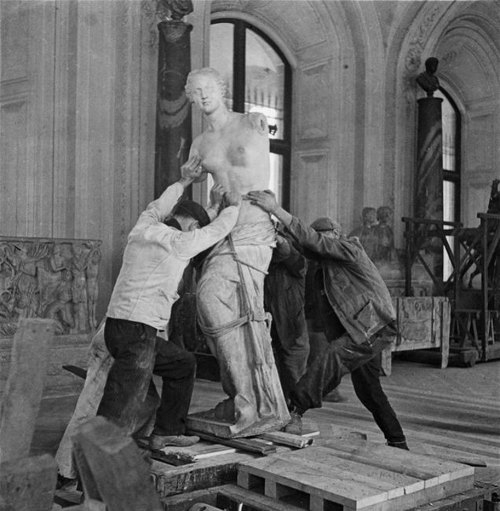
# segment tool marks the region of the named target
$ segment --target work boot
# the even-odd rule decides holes
[[[302,423],[302,414],[295,410],[290,413],[291,420],[283,429],[283,431],[290,434],[301,435],[303,426]]]
[[[401,449],[410,451],[409,450],[406,441],[401,441],[399,442],[387,442],[387,445],[393,447],[394,447]]]
[[[154,450],[158,450],[168,446],[183,447],[188,447],[193,445],[201,439],[197,436],[187,436],[183,435],[169,436],[164,436],[153,434],[149,438],[149,445],[150,449]]]

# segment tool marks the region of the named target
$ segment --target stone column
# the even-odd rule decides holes
[[[417,163],[415,185],[414,214],[416,219],[443,221],[443,174],[442,151],[442,111],[441,106],[442,98],[426,97],[418,100],[418,127],[417,150]],[[429,257],[428,264],[437,280],[442,282],[443,274],[443,244],[440,237],[424,237],[421,241],[420,247],[425,249]],[[429,233],[435,226],[420,223],[417,230]],[[434,292],[440,292],[435,285]]]
[[[414,209],[415,217],[419,219],[443,220],[443,180],[442,157],[442,125],[441,98],[426,97],[418,100],[418,128],[417,151],[417,171],[415,183],[415,205]]]
[[[191,142],[191,108],[184,91],[185,82],[191,66],[190,61],[190,33],[193,26],[180,20],[169,20],[158,23],[159,37],[159,53],[157,99],[156,135],[155,152],[155,199],[169,186],[180,178],[180,167],[187,159]]]

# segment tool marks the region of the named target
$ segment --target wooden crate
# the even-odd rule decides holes
[[[310,511],[403,511],[472,489],[474,481],[474,469],[468,466],[436,459],[383,445],[362,442],[347,445],[333,441],[326,447],[312,447],[242,463],[238,470],[238,485],[276,499],[302,503],[301,507]]]
[[[382,353],[382,366],[386,375],[391,375],[391,353],[396,352],[435,348],[439,348],[441,356],[441,368],[446,368],[448,364],[450,340],[450,323],[451,309],[449,300],[444,297],[394,297],[393,302],[397,316],[397,325],[398,333],[395,343]]]

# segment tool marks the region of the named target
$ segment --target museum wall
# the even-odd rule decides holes
[[[336,216],[349,231],[359,224],[362,207],[389,205],[394,211],[396,245],[403,246],[403,226],[399,219],[412,214],[416,135],[416,101],[422,94],[414,80],[429,55],[440,58],[438,76],[462,112],[462,221],[467,225],[477,225],[476,213],[485,210],[491,181],[500,176],[499,35],[499,2],[427,2],[303,0],[194,0],[194,12],[186,18],[194,26],[191,38],[193,68],[207,65],[210,21],[214,16],[232,16],[248,20],[275,40],[293,67],[293,140],[291,178],[291,211],[309,221],[320,215]],[[1,142],[0,236],[102,240],[97,317],[102,318],[118,271],[127,235],[141,210],[153,198],[154,176],[155,112],[158,48],[156,3],[151,0],[86,0],[27,1],[1,0]],[[194,135],[204,127],[200,115],[193,114]],[[204,196],[198,187],[194,197]]]

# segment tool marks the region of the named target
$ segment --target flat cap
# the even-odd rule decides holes
[[[201,227],[204,227],[210,223],[210,219],[208,214],[204,208],[201,205],[194,201],[188,200],[182,200],[175,205],[172,211],[172,216],[178,215],[185,216],[189,216],[194,219],[198,221]]]
[[[312,222],[310,227],[318,232],[325,231],[335,230],[340,233],[342,232],[342,228],[340,224],[328,217],[321,217]]]

